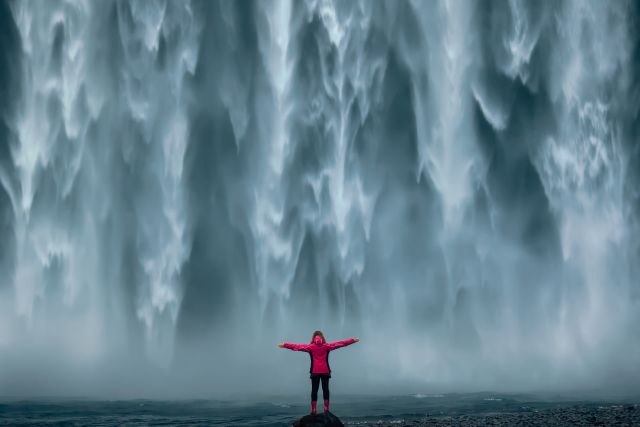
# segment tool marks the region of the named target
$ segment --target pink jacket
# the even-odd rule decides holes
[[[318,345],[314,343],[308,344],[300,344],[284,343],[284,347],[296,351],[301,351],[308,352],[310,355],[311,361],[310,374],[329,374],[331,371],[328,360],[329,352],[336,349],[352,344],[357,341],[353,338],[348,339],[331,343],[324,342]]]

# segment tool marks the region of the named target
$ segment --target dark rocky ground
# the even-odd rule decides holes
[[[446,426],[640,426],[640,404],[627,404],[621,405],[587,406],[583,405],[527,411],[515,413],[492,413],[457,415],[453,416],[431,415],[413,419],[390,419],[389,421],[379,420],[375,422],[345,422],[345,425],[349,425],[385,427],[399,427]]]
[[[293,423],[293,427],[344,427],[344,425],[339,418],[338,418],[330,412],[324,413],[320,412],[320,413],[313,415],[307,415],[303,417],[299,420]]]
[[[41,398],[28,400],[20,399],[0,398],[0,425],[57,426],[203,426],[272,427],[289,426],[304,419],[307,426],[340,426],[340,422],[347,426],[403,427],[446,426],[640,426],[640,396],[634,395],[625,398],[610,396],[610,400],[599,400],[583,396],[481,393],[426,394],[383,396],[362,395],[340,396],[332,406],[332,411],[340,420],[330,419],[324,416],[307,417],[310,408],[306,398],[281,396],[267,400],[225,401],[202,400],[106,400]]]

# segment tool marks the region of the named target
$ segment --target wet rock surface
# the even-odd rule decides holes
[[[344,425],[340,420],[340,419],[330,412],[329,412],[312,415],[310,414],[305,416],[293,423],[293,427],[343,427]]]

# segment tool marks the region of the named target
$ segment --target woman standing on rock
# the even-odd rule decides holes
[[[311,361],[310,376],[312,382],[311,403],[311,414],[315,414],[319,384],[321,381],[324,401],[324,412],[329,412],[329,390],[328,383],[331,376],[331,371],[328,360],[329,352],[338,348],[343,347],[358,342],[358,338],[351,338],[344,340],[331,343],[327,343],[321,331],[314,331],[310,344],[295,344],[283,342],[277,345],[282,348],[287,348],[296,351],[303,351],[309,353]]]

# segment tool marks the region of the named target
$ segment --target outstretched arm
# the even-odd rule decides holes
[[[339,341],[331,343],[328,343],[329,349],[330,351],[342,347],[350,345],[359,341],[359,339],[357,338],[350,338],[348,339]]]
[[[309,351],[309,345],[305,344],[295,344],[284,342],[282,342],[278,344],[279,347],[284,348],[285,348],[296,351]]]

